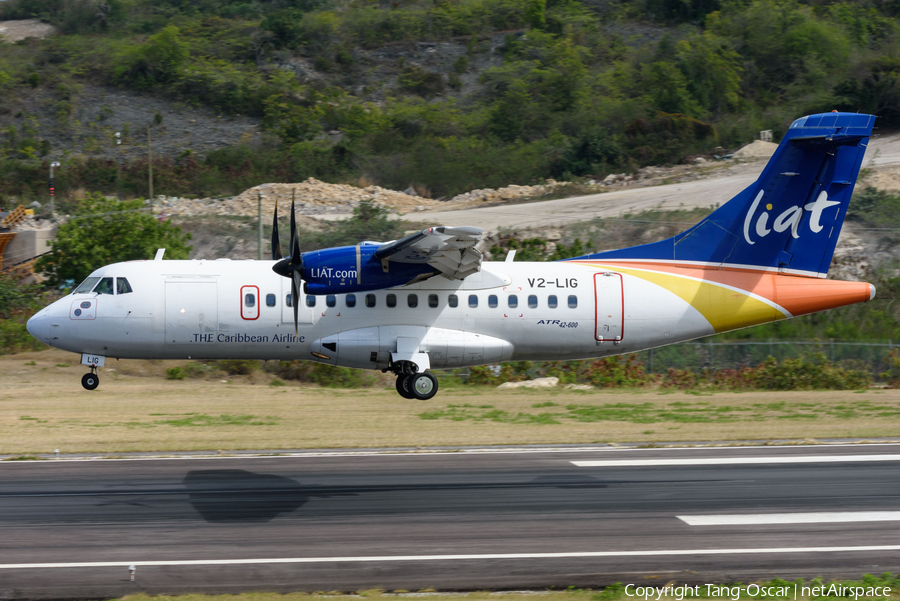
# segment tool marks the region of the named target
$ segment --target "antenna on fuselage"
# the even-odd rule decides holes
[[[154,258],[155,261],[162,261],[165,253],[166,248],[161,248],[157,250],[157,251]]]

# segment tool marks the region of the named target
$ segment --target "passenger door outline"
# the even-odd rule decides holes
[[[594,274],[595,294],[595,340],[603,342],[607,341],[620,342],[624,336],[624,285],[622,275],[618,273],[608,272],[603,272]]]

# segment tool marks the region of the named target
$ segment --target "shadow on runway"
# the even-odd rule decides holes
[[[222,470],[200,470],[188,472],[183,482],[189,494],[189,502],[205,521],[213,523],[233,523],[240,522],[255,523],[268,522],[283,514],[294,512],[308,501],[311,495],[295,480],[271,474],[259,474],[243,470],[226,469]]]
[[[542,476],[526,481],[501,482],[488,480],[479,482],[446,482],[351,485],[303,485],[292,479],[271,474],[260,474],[238,469],[221,469],[217,470],[199,470],[188,472],[183,481],[191,505],[204,520],[211,523],[265,523],[283,515],[293,513],[313,498],[355,497],[378,493],[408,492],[427,493],[440,492],[444,494],[464,491],[518,489],[603,489],[613,486],[653,483],[648,481],[602,480],[582,474],[553,475]],[[390,504],[381,508],[396,509]]]

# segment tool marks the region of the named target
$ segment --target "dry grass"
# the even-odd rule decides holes
[[[85,370],[74,355],[53,350],[0,357],[0,454],[29,454],[53,452],[101,452],[321,448],[559,443],[635,442],[895,436],[900,429],[900,390],[872,390],[860,392],[721,393],[709,396],[656,391],[634,392],[499,391],[481,388],[448,388],[428,403],[404,400],[392,389],[334,390],[292,385],[269,387],[270,374],[173,382],[162,377],[166,368],[181,362],[110,361],[100,372],[102,385],[94,392],[83,391],[79,381]],[[569,405],[587,408],[591,422],[570,411]],[[618,405],[612,420],[606,412],[610,405]],[[538,418],[542,413],[558,416],[550,420]]]

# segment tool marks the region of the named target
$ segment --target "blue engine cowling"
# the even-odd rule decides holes
[[[338,294],[382,289],[406,284],[418,276],[435,273],[435,269],[427,264],[390,263],[386,272],[381,260],[374,256],[375,251],[382,245],[364,243],[357,246],[338,247],[302,253],[302,278],[305,282],[304,289],[305,293],[313,295]]]

